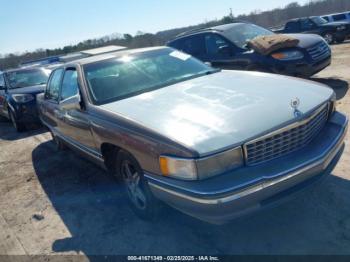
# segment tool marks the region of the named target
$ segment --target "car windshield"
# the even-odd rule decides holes
[[[248,42],[256,37],[261,36],[271,35],[275,34],[271,31],[261,27],[251,24],[236,24],[238,25],[234,25],[231,29],[226,30],[225,33],[226,37],[233,42],[236,46],[240,48],[245,49],[247,48],[247,44]]]
[[[312,17],[311,20],[318,25],[326,24],[328,23],[327,20],[321,17]]]
[[[9,88],[11,89],[20,88],[38,85],[46,84],[47,81],[50,73],[50,70],[46,69],[41,69],[37,68],[39,69],[31,69],[19,70],[6,73],[6,77],[9,83]]]
[[[211,67],[188,55],[170,48],[164,48],[136,54],[131,54],[116,58],[96,62],[83,66],[89,89],[90,94],[94,103],[100,105],[130,97],[137,95],[193,78],[220,71]]]

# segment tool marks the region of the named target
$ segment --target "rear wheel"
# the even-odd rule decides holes
[[[343,37],[338,37],[336,40],[337,43],[341,43],[345,41],[345,36]]]
[[[9,120],[3,116],[0,115],[0,122],[5,122]]]
[[[326,33],[323,37],[328,44],[332,44],[334,42],[334,38],[333,34],[329,33]]]
[[[59,151],[67,149],[66,145],[64,144],[60,138],[56,136],[51,132],[50,132],[54,143],[57,150]]]
[[[116,175],[121,176],[123,183],[124,187],[128,197],[129,203],[133,211],[141,218],[145,220],[155,220],[159,214],[160,206],[161,206],[159,202],[153,195],[145,178],[144,178],[142,170],[135,158],[130,154],[124,151],[119,151],[117,158],[117,162]]]
[[[10,109],[9,111],[9,116],[12,123],[12,124],[16,130],[17,132],[21,132],[25,131],[25,126],[24,124],[17,121],[15,116],[13,112]]]

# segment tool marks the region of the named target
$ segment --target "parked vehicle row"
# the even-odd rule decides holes
[[[323,18],[329,22],[350,22],[350,11],[346,12],[340,13],[325,15],[321,17]]]
[[[205,62],[209,62],[215,67],[226,69],[232,69],[258,71],[268,72],[295,76],[310,77],[331,64],[331,50],[328,45],[321,37],[315,35],[297,34],[290,35],[299,40],[299,44],[295,47],[289,48],[283,48],[269,55],[262,55],[252,50],[247,46],[248,42],[256,37],[275,34],[271,31],[250,23],[235,23],[193,31],[180,35],[176,38],[168,43],[167,45],[192,55]]]
[[[168,47],[158,47],[117,52],[78,60],[64,65],[54,70],[51,74],[45,93],[38,97],[40,115],[44,124],[51,132],[58,148],[70,147],[122,179],[132,208],[141,218],[152,219],[157,215],[161,201],[185,213],[211,223],[224,223],[238,216],[279,202],[295,192],[320,179],[331,172],[342,154],[348,121],[346,117],[335,110],[335,94],[330,88],[309,81],[272,74],[214,69],[189,55]]]
[[[312,17],[309,17],[293,19],[288,21],[282,29],[274,30],[275,33],[281,33],[286,34],[299,33],[316,34],[322,36],[327,42],[329,44],[336,42],[340,43],[350,36],[350,23],[345,21],[343,22],[330,22],[321,17],[316,16]]]

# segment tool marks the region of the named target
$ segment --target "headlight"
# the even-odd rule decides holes
[[[271,56],[276,59],[281,60],[294,60],[301,59],[305,56],[304,55],[301,51],[295,50],[293,51],[286,51],[274,53]]]
[[[34,96],[30,94],[13,94],[12,97],[13,98],[15,102],[20,103],[26,103],[30,101],[34,100]]]
[[[237,146],[237,148],[220,153],[212,156],[199,159],[191,159],[179,158],[167,156],[160,156],[160,169],[163,175],[176,178],[187,180],[192,180],[203,179],[227,172],[243,165],[243,161],[242,148]]]

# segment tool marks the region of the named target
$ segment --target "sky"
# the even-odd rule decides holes
[[[133,35],[138,31],[153,33],[163,30],[192,25],[217,18],[219,19],[228,14],[231,8],[234,15],[244,14],[256,10],[268,10],[278,7],[282,7],[295,0],[175,0],[59,0],[55,1],[47,0],[0,0],[1,11],[0,16],[0,54],[30,51],[40,48],[56,48],[71,44],[76,44],[84,40],[101,37],[115,33],[128,33]],[[298,0],[302,5],[307,0]]]

